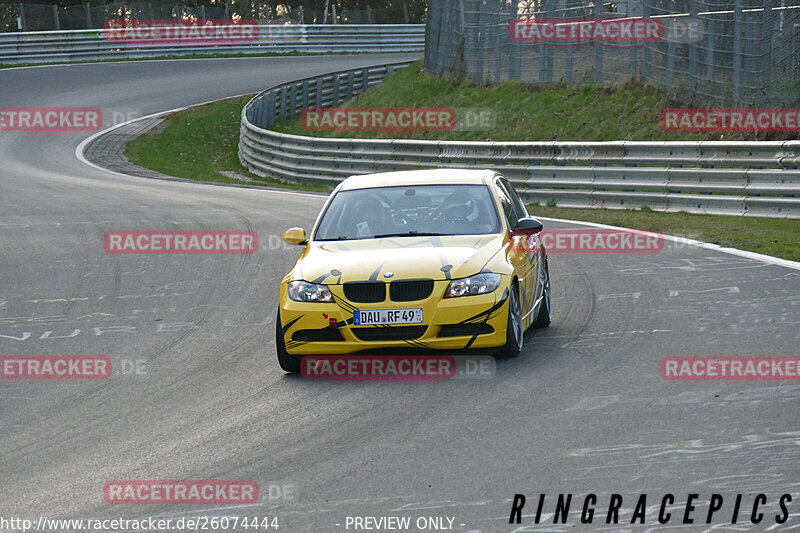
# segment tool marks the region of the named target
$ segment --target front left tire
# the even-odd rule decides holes
[[[511,285],[508,303],[508,312],[506,344],[497,350],[496,355],[501,358],[513,358],[520,355],[523,343],[524,330],[522,313],[517,283]]]

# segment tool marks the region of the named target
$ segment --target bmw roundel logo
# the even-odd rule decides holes
[[[394,273],[389,271],[388,271],[384,273],[384,277],[386,278],[390,278],[394,277]]]

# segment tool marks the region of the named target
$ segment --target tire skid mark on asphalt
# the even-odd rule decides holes
[[[707,443],[701,438],[672,443],[650,444],[636,443],[594,447],[578,448],[570,451],[568,455],[572,457],[584,457],[617,455],[631,452],[645,458],[659,457],[671,454],[706,454],[720,452],[729,452],[747,449],[758,450],[768,447],[783,446],[800,446],[800,430],[784,432],[744,435],[741,440],[721,443]]]
[[[666,272],[684,273],[709,272],[715,272],[748,269],[757,269],[775,266],[766,262],[752,259],[723,256],[705,256],[700,259],[687,258],[667,259],[659,261],[642,261],[630,266],[617,269],[621,274],[644,275],[660,275]]]
[[[573,257],[566,257],[567,262],[575,271],[576,276],[583,288],[588,294],[588,309],[584,310],[584,315],[577,328],[567,336],[568,340],[567,344],[574,342],[578,337],[584,333],[593,321],[597,300],[595,290],[590,281],[588,275],[578,259]],[[535,337],[544,342],[551,337],[550,332],[559,328],[552,328]],[[556,307],[555,315],[553,322],[557,322],[559,315]],[[581,355],[586,355],[579,350],[575,350]],[[571,292],[575,293],[575,287],[573,287]]]
[[[768,401],[773,402],[777,400],[784,403],[800,401],[800,385],[781,384],[773,386],[750,387],[746,389],[740,389],[723,396],[724,391],[720,388],[716,388],[682,392],[677,394],[665,396],[624,396],[617,394],[585,397],[564,411],[569,412],[579,412],[592,411],[623,404],[633,404],[640,403],[650,406],[669,406],[684,405],[724,407],[731,404],[744,403],[750,406],[757,405]]]

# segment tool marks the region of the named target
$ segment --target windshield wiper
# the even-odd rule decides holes
[[[410,232],[384,234],[374,235],[373,238],[403,237],[434,236],[452,236],[455,234],[450,234],[430,232],[426,232],[408,231]]]
[[[316,239],[317,242],[327,242],[338,241],[351,240],[355,240],[358,238],[346,236],[339,236],[335,238],[323,239]]]

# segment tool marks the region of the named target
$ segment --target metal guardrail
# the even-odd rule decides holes
[[[297,116],[304,108],[336,106],[408,64],[404,63],[336,73],[275,86],[259,94],[242,111],[239,153],[241,162],[255,174],[293,181],[310,181],[334,184],[351,175],[388,171],[433,168],[491,168],[503,173],[529,202],[547,202],[553,200],[561,207],[639,208],[646,205],[656,211],[789,218],[800,218],[800,141],[760,142],[725,142],[717,141],[685,142],[475,142],[320,138],[292,135],[271,131],[277,120]]]
[[[314,53],[379,52],[422,52],[424,47],[425,25],[399,25],[266,25],[258,26],[257,38],[251,42],[158,42],[146,43],[114,39],[109,30],[82,30],[0,33],[0,64],[86,61],[116,59],[125,59],[202,54],[246,54],[300,52]]]

